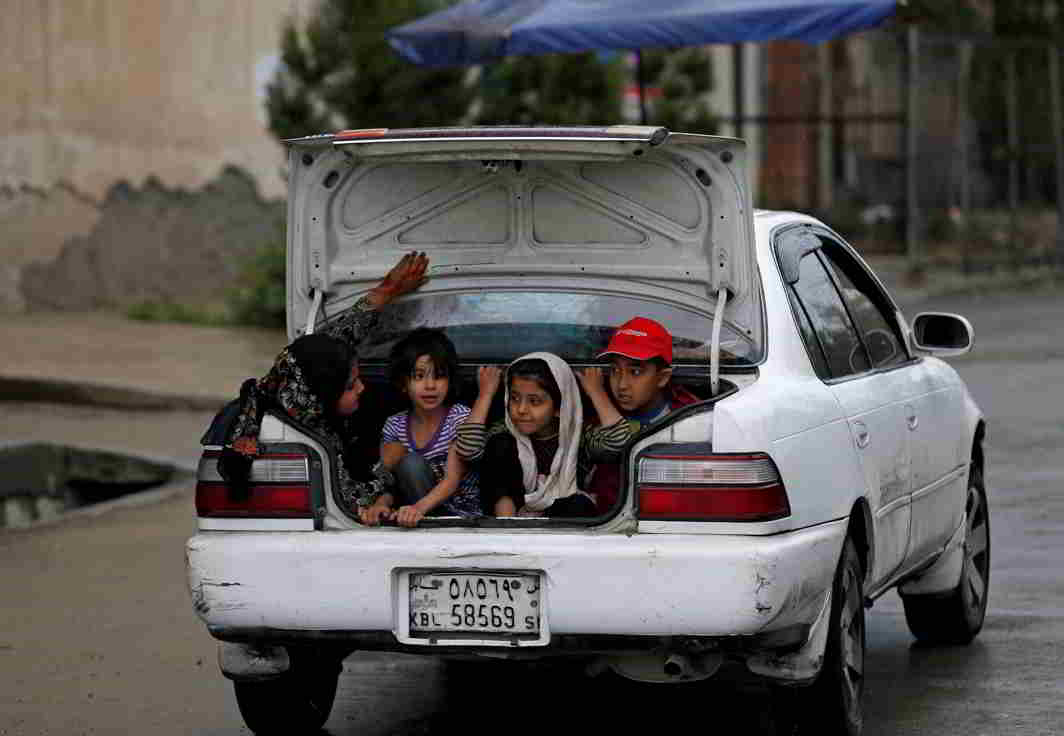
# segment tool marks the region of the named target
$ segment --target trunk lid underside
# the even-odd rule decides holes
[[[559,289],[643,295],[711,313],[721,287],[729,292],[725,320],[752,342],[763,344],[744,142],[734,139],[671,133],[660,128],[616,126],[607,128],[451,129],[408,131],[352,131],[291,141],[288,246],[289,337],[300,335],[319,291],[329,314],[351,303],[380,279],[405,251],[420,250],[430,255],[430,277],[420,294],[457,292],[491,288]]]

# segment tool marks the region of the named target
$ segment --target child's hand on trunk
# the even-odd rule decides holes
[[[378,501],[373,504],[359,510],[359,518],[362,523],[371,526],[378,526],[382,521],[394,519],[395,513],[389,504]]]
[[[416,505],[407,505],[399,508],[395,515],[395,519],[400,526],[411,528],[416,527],[421,520],[426,516]]]

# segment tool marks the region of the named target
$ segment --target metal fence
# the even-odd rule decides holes
[[[761,49],[761,112],[724,118],[735,133],[755,132],[761,146],[760,205],[813,210],[837,225],[862,251],[903,255],[913,272],[930,265],[974,273],[1003,268],[1064,266],[1064,91],[1061,80],[1061,47],[1046,41],[932,34],[913,27],[900,31],[875,31],[815,47],[771,43]]]
[[[968,272],[992,269],[1064,264],[1064,90],[1061,85],[1061,48],[1046,41],[969,38],[922,33],[914,28],[907,31],[907,204],[906,253],[917,268],[931,258],[947,261]],[[946,104],[956,110],[947,136],[936,137],[934,110]],[[931,171],[924,171],[923,162],[931,163]]]

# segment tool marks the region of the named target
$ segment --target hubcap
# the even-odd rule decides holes
[[[966,529],[963,589],[966,603],[971,613],[978,615],[985,604],[988,578],[989,557],[988,553],[989,545],[986,511],[981,495],[976,487],[969,487],[966,514]]]

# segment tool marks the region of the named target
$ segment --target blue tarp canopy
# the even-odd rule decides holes
[[[388,35],[391,44],[403,57],[417,64],[435,66],[475,64],[511,55],[689,46],[702,44],[794,40],[819,42],[878,25],[895,10],[897,0],[469,0],[395,28]]]

